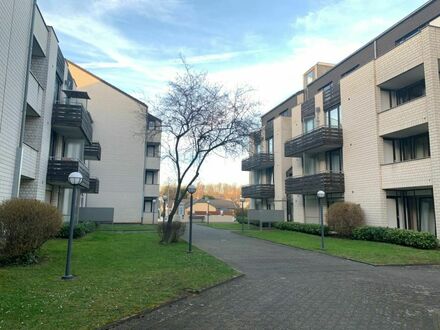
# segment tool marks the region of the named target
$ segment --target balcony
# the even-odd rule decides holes
[[[160,195],[159,192],[159,184],[145,184],[144,187],[144,196],[147,197],[157,197]]]
[[[301,157],[304,152],[311,153],[316,153],[323,152],[339,148],[343,145],[342,129],[340,128],[323,126],[324,127],[319,127],[308,133],[302,135],[286,142],[285,145],[285,157]]]
[[[37,167],[38,151],[32,147],[26,144],[23,144],[23,160],[21,176],[31,179],[36,179]]]
[[[323,103],[324,111],[326,111],[336,107],[337,106],[341,103],[340,96],[340,85],[338,84],[331,83],[329,86],[324,88],[323,91]]]
[[[311,98],[305,101],[301,104],[301,114],[302,118],[315,115],[315,97],[311,97]]]
[[[145,169],[152,170],[160,170],[160,163],[161,159],[160,157],[156,157],[150,156],[147,155],[145,159]]]
[[[54,131],[63,136],[75,139],[85,139],[88,145],[92,143],[92,120],[90,114],[85,109],[82,104],[67,104],[57,103],[53,105],[52,122],[52,127]]]
[[[431,187],[433,183],[432,165],[431,158],[421,158],[423,159],[411,160],[397,163],[385,164],[381,165],[382,189],[405,189],[421,187]]]
[[[85,145],[84,148],[84,159],[87,160],[93,160],[100,161],[101,159],[101,147],[99,142],[94,142],[90,145]]]
[[[252,185],[243,186],[242,189],[242,197],[247,198],[262,199],[273,198],[275,194],[274,193],[274,185],[272,184],[254,184]]]
[[[259,153],[253,155],[248,158],[243,160],[242,163],[242,171],[249,171],[263,169],[271,167],[275,166],[274,165],[274,156],[273,154],[265,153]]]
[[[83,193],[92,194],[98,194],[99,192],[99,179],[95,178],[90,178],[89,181],[89,188],[82,191]]]
[[[29,71],[27,100],[28,106],[27,110],[28,110],[27,114],[33,116],[41,116],[42,105],[43,99],[44,90],[33,74]]]
[[[74,172],[78,172],[82,174],[83,180],[80,187],[84,189],[89,189],[89,170],[83,162],[79,160],[69,159],[50,159],[48,164],[47,179],[47,183],[50,184],[67,188],[71,188],[72,187],[68,181],[68,177],[70,173]]]
[[[316,194],[317,191],[322,190],[328,193],[343,193],[345,189],[344,186],[344,174],[340,173],[326,172],[327,173],[322,173],[297,177],[290,177],[285,180],[285,189],[287,194],[299,194],[303,195],[312,194]]]

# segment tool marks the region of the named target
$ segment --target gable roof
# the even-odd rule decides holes
[[[120,93],[124,95],[141,105],[146,107],[148,110],[148,105],[138,99],[127,93],[115,86],[85,69],[77,64],[69,60],[66,60],[68,64],[76,67],[77,68],[90,75],[101,82],[114,89]]]

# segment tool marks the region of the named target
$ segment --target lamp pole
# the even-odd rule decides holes
[[[192,227],[193,209],[193,194],[195,193],[196,189],[197,188],[193,185],[190,185],[187,189],[190,194],[190,206],[189,225],[189,238],[188,253],[192,253]]]
[[[208,199],[207,199],[207,223],[209,227],[210,214],[209,213],[210,200]]]
[[[244,231],[244,202],[246,200],[242,197],[240,197],[241,207],[241,214],[242,234]]]
[[[71,257],[72,251],[73,235],[74,231],[75,221],[77,217],[77,213],[78,185],[82,183],[83,177],[81,173],[77,172],[71,172],[68,178],[69,183],[73,186],[72,196],[71,211],[70,217],[69,236],[67,250],[67,254],[65,272],[64,276],[62,276],[62,280],[70,280],[75,277],[71,274]]]
[[[324,247],[324,232],[323,213],[323,208],[322,201],[325,196],[326,195],[324,191],[321,190],[317,192],[318,203],[320,220],[321,234],[321,248],[323,251]]]
[[[166,214],[166,203],[168,199],[168,197],[169,196],[165,195],[162,197],[163,201],[163,222],[165,222]]]
[[[157,200],[155,199],[153,199],[152,202],[152,206],[153,218],[152,222],[154,225],[155,221],[156,205]]]

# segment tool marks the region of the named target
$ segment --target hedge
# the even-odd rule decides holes
[[[85,221],[87,222],[81,222],[76,225],[75,224],[73,236],[74,239],[83,237],[87,234],[96,230],[97,226],[98,225],[94,222],[90,221]],[[59,238],[69,238],[70,224],[68,223],[64,223],[59,232],[57,236]]]
[[[273,224],[274,227],[281,230],[295,231],[300,232],[316,235],[321,235],[321,226],[318,224],[309,224],[293,222],[278,222]],[[328,235],[329,231],[329,230],[328,226],[324,225],[324,235]]]
[[[353,230],[352,238],[358,240],[365,240],[389,243],[423,249],[434,249],[438,247],[438,241],[434,234],[426,232],[420,232],[412,230],[408,230],[393,228],[364,226]]]

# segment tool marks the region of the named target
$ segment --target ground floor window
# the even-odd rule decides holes
[[[419,189],[417,190],[399,190],[387,191],[387,208],[389,225],[397,228],[421,231],[429,232],[436,235],[436,224],[434,204],[433,193],[431,189]]]
[[[269,210],[274,209],[274,203],[273,199],[255,199],[255,209],[258,210]]]

